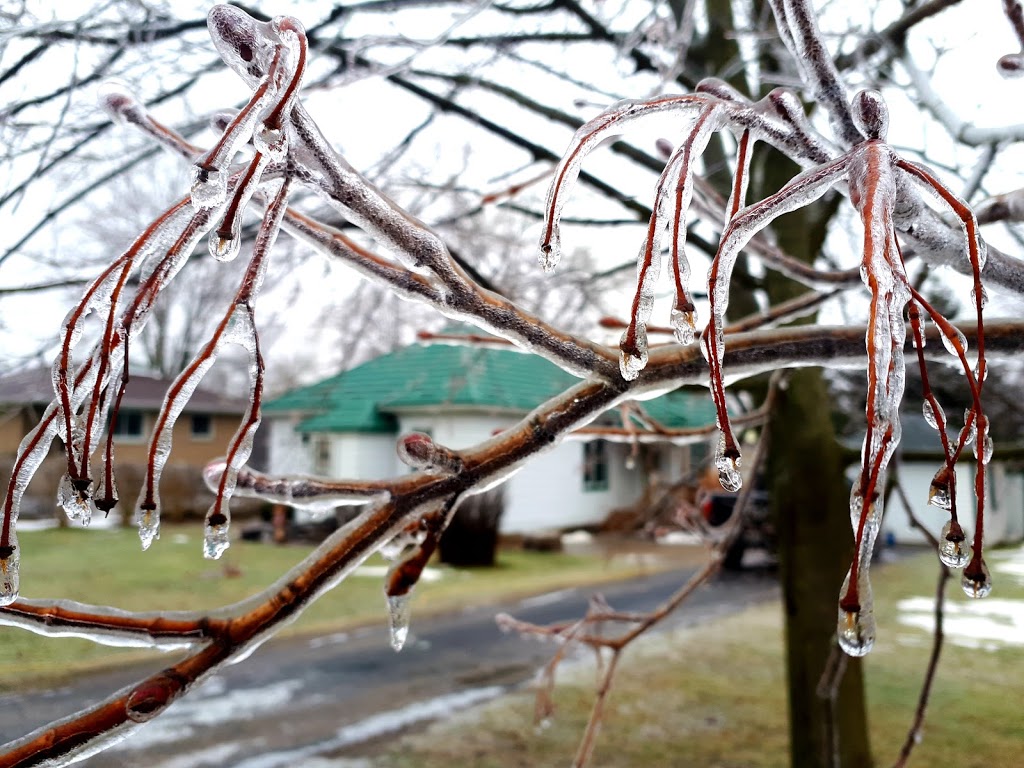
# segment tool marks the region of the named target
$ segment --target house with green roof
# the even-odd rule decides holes
[[[470,447],[511,426],[543,402],[579,381],[547,360],[508,348],[428,343],[407,347],[316,383],[288,392],[264,405],[264,427],[270,431],[269,471],[361,479],[381,479],[410,471],[397,459],[395,444],[397,436],[414,431],[427,433],[437,442],[456,450]],[[631,445],[581,437],[561,442],[539,460],[528,463],[506,483],[503,532],[512,533],[599,524],[612,511],[635,503],[654,474],[667,483],[684,475],[707,451],[707,445],[645,444],[642,468],[629,461]],[[711,399],[706,392],[677,391],[643,403],[647,415],[666,427],[680,428],[706,425],[715,422]],[[621,426],[618,412],[605,415],[605,423]]]

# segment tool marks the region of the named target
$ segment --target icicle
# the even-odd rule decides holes
[[[943,528],[939,540],[938,556],[941,562],[951,568],[962,568],[967,565],[971,557],[971,550],[961,526],[955,521],[949,520]]]
[[[876,625],[873,610],[873,598],[870,580],[870,568],[875,540],[881,524],[882,512],[879,501],[872,501],[865,510],[865,501],[855,484],[850,500],[850,517],[855,536],[860,536],[854,561],[841,588],[838,609],[837,638],[841,648],[850,656],[863,656],[870,652],[875,640]],[[856,573],[856,584],[852,582]]]
[[[140,539],[143,551],[148,550],[154,541],[160,538],[160,506],[158,502],[151,505],[140,505],[136,512],[136,521],[138,526]]]
[[[218,560],[230,545],[229,534],[230,522],[224,514],[210,516],[206,521],[204,533],[204,547],[203,552],[205,559]]]
[[[624,380],[629,381],[635,380],[646,365],[649,358],[646,331],[642,325],[636,329],[632,343],[630,343],[630,329],[624,333],[620,341],[620,372]]]
[[[8,605],[18,599],[20,588],[20,554],[16,536],[12,529],[10,536],[10,544],[4,547],[0,547],[0,607]]]
[[[62,478],[58,487],[57,498],[57,505],[62,509],[70,521],[81,521],[83,526],[89,526],[95,507],[90,492],[91,485],[83,491],[79,489],[68,473],[65,473]]]
[[[676,340],[681,344],[687,345],[691,343],[695,340],[696,327],[696,321],[695,312],[682,310],[673,308],[670,314],[670,321]]]
[[[238,255],[241,245],[241,239],[235,236],[227,237],[226,238],[214,232],[209,239],[209,250],[212,257],[221,262],[228,262],[233,260]]]
[[[961,582],[962,589],[968,597],[978,599],[987,597],[992,592],[992,584],[990,572],[983,558],[978,558],[965,567]]]
[[[386,597],[388,613],[389,636],[391,647],[397,652],[401,651],[408,637],[411,610],[410,607],[411,591],[404,594]]]
[[[849,656],[860,657],[867,655],[873,647],[876,634],[876,623],[873,611],[873,598],[870,584],[865,575],[866,570],[862,569],[858,582],[858,593],[859,605],[856,610],[844,608],[840,600],[837,628],[837,640],[842,650]],[[851,575],[849,571],[839,594],[847,595],[850,585]]]
[[[719,474],[719,482],[727,492],[738,492],[742,486],[742,476],[739,470],[741,462],[741,457],[727,455],[724,435],[720,434],[715,457],[715,464]]]

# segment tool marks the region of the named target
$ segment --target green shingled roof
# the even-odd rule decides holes
[[[355,368],[309,386],[293,390],[265,404],[267,414],[295,412],[309,416],[296,427],[302,432],[395,432],[398,423],[392,412],[406,408],[456,406],[485,409],[495,409],[526,413],[580,380],[538,356],[502,349],[432,344],[412,346],[375,359]],[[652,417],[670,427],[694,426],[713,423],[714,415],[711,399],[707,394],[677,391],[643,404]]]

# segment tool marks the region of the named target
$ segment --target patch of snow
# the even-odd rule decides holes
[[[523,599],[519,603],[519,607],[525,608],[554,603],[558,602],[577,592],[576,588],[567,588]]]
[[[659,545],[675,546],[687,546],[700,545],[704,539],[698,534],[681,531],[671,531],[659,536],[656,540]]]
[[[314,638],[309,641],[309,647],[314,649],[331,645],[344,643],[348,641],[350,637],[349,632],[341,632]]]
[[[1018,584],[1024,585],[1024,547],[1011,550],[1006,550],[993,552],[990,556],[992,570],[998,573],[1012,576],[1016,580]]]
[[[206,765],[224,766],[228,757],[240,750],[241,745],[236,743],[226,743],[191,752],[181,753],[170,759],[150,764],[152,768],[195,768]]]
[[[138,750],[161,744],[181,743],[201,729],[211,723],[223,724],[228,722],[247,720],[257,714],[282,710],[303,687],[303,681],[298,679],[288,680],[257,688],[240,689],[228,691],[223,679],[215,676],[189,695],[175,702],[157,719],[147,724],[130,738],[115,746],[112,750]]]
[[[582,530],[578,530],[565,533],[561,537],[561,543],[565,546],[590,544],[594,540],[594,536],[589,532]]]
[[[318,753],[335,751],[379,737],[398,732],[415,724],[443,717],[481,702],[495,698],[506,691],[503,686],[489,686],[447,694],[423,701],[413,703],[397,709],[377,714],[338,730],[334,738],[299,748],[266,753],[248,758],[235,764],[234,768],[281,768],[285,766],[310,765],[334,766],[332,762],[311,762]],[[354,768],[360,763],[353,763],[350,768]]]
[[[1006,646],[1024,646],[1024,600],[988,598],[984,600],[962,603],[946,602],[943,626],[944,634],[949,641],[962,647],[991,650]],[[920,629],[930,633],[934,631],[934,599],[923,597],[912,597],[900,601],[898,607],[900,614],[899,620],[902,624]]]
[[[363,565],[356,569],[351,575],[358,577],[377,578],[384,578],[388,572],[388,566],[378,565]],[[439,569],[427,567],[421,572],[420,581],[426,583],[439,581],[443,576],[443,572]]]

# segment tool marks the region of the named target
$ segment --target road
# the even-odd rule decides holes
[[[469,609],[461,613],[416,621],[414,602],[411,635],[402,653],[391,651],[384,626],[314,638],[283,640],[267,644],[244,662],[219,673],[123,743],[82,763],[89,768],[202,768],[206,767],[265,768],[299,765],[314,755],[342,753],[361,743],[406,729],[490,698],[531,679],[538,667],[549,659],[553,646],[499,631],[493,617],[499,610],[538,624],[582,616],[592,587],[559,591],[503,605]],[[56,718],[64,717],[136,679],[148,669],[137,667],[89,677],[57,690],[0,697],[0,739],[6,742]],[[670,621],[669,626],[693,625],[777,596],[777,588],[771,575],[747,573],[725,575],[698,591]],[[671,571],[604,586],[601,590],[613,608],[629,611],[650,611],[690,575],[688,571]]]

